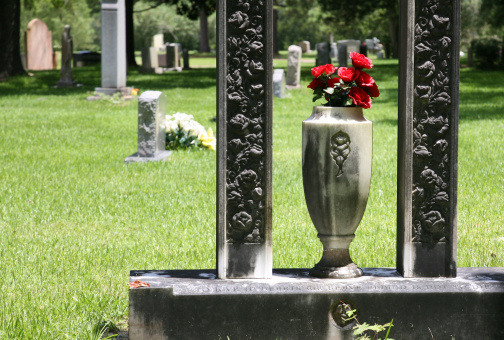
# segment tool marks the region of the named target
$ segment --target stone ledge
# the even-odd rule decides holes
[[[351,339],[351,325],[339,327],[329,311],[342,300],[358,310],[358,319],[362,322],[383,324],[395,319],[390,337],[397,339],[449,339],[504,339],[504,268],[459,268],[457,278],[402,278],[393,268],[363,268],[364,276],[354,279],[321,279],[308,277],[308,269],[274,269],[273,279],[247,279],[217,280],[214,270],[131,271],[130,281],[140,280],[149,284],[149,288],[130,288],[129,339],[220,339],[274,339]]]
[[[125,158],[125,162],[126,164],[130,163],[139,162],[149,162],[164,161],[171,155],[171,151],[162,151],[152,157],[144,157],[138,156],[138,153],[135,153]]]

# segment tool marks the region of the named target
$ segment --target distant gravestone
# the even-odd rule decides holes
[[[171,69],[178,69],[180,65],[179,64],[179,60],[178,45],[176,44],[167,44],[166,47],[166,68]]]
[[[299,44],[299,45],[301,48],[303,53],[311,52],[310,46],[310,42],[308,41],[301,41]]]
[[[49,70],[54,69],[53,61],[52,32],[48,30],[47,26],[41,19],[34,19],[29,22],[25,35],[26,68],[30,70]]]
[[[126,86],[126,33],[125,10],[125,0],[103,0],[101,7],[102,41],[101,66],[101,87],[94,90],[98,93],[110,95],[119,92],[124,95],[129,95],[132,89]]]
[[[72,38],[70,34],[71,25],[65,25],[64,30],[62,34],[61,51],[62,55],[61,64],[61,77],[57,84],[57,87],[71,87],[75,85],[72,74],[72,67],[73,45]]]
[[[166,95],[158,91],[146,91],[138,98],[138,152],[125,159],[125,163],[138,162],[159,161],[164,160],[172,153],[165,149],[166,143],[166,129],[165,125],[166,105]]]
[[[183,55],[183,70],[189,70],[191,69],[189,65],[189,53],[187,49],[183,49],[182,53]]]
[[[331,60],[337,58],[337,43],[331,43],[330,46],[330,56]]]
[[[158,55],[155,47],[146,47],[141,50],[142,62],[141,72],[145,73],[149,73],[153,72],[158,73],[162,73],[162,69],[159,67],[158,60]]]
[[[300,46],[292,45],[288,49],[287,73],[286,78],[286,82],[287,88],[291,88],[300,87],[301,62],[302,53],[302,49]]]
[[[159,51],[164,51],[165,46],[164,43],[164,38],[163,34],[157,34],[153,36],[152,42],[152,46],[155,48],[156,52]]]
[[[375,53],[374,49],[375,47],[374,40],[372,39],[365,39],[365,43],[367,47],[367,50],[371,53]]]
[[[367,58],[367,50],[368,52],[367,45],[365,44],[361,44],[359,48],[359,53],[365,55]]]
[[[339,67],[347,67],[347,46],[344,44],[339,43],[338,46],[338,61]]]
[[[273,75],[273,95],[276,97],[280,98],[284,98],[285,96],[285,92],[286,82],[284,74],[285,74],[283,69],[275,69]]]
[[[346,45],[347,64],[351,64],[351,59],[350,61],[349,55],[351,52],[355,52],[360,53],[360,48],[361,44],[360,40],[340,40],[339,42],[338,40],[338,45],[342,45],[340,44]]]
[[[325,42],[321,43],[317,43],[316,46],[317,54],[316,65],[322,65],[329,64],[331,63],[330,52],[329,43]]]

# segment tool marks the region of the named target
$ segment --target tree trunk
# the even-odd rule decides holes
[[[208,19],[207,14],[204,9],[202,4],[199,10],[200,32],[200,38],[199,51],[203,53],[208,52],[210,52],[209,42],[208,31]]]
[[[273,52],[274,56],[278,56],[279,54],[279,49],[277,32],[278,16],[278,11],[277,9],[273,9]]]
[[[20,0],[0,0],[0,65],[0,80],[7,80],[10,76],[27,74],[23,67],[20,52]]]
[[[391,41],[390,44],[393,59],[394,58],[398,58],[399,54],[399,19],[397,13],[393,12],[390,12],[389,15],[388,25],[389,27],[389,33]]]
[[[138,67],[135,58],[135,54],[134,31],[134,21],[133,14],[134,4],[135,0],[126,0],[125,3],[126,27],[126,43],[127,65],[130,67]]]

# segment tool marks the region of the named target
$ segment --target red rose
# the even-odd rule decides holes
[[[358,76],[360,72],[361,71],[354,69],[356,68],[339,67],[338,70],[338,75],[343,81],[348,83],[354,81]]]
[[[326,81],[327,87],[334,88],[334,85],[338,83],[339,83],[340,79],[341,78],[335,77],[337,78],[331,78],[327,79],[327,83]]]
[[[325,73],[328,76],[334,73],[336,69],[332,64],[325,64],[327,65],[322,65],[312,68],[311,72],[314,77],[316,78],[320,76]]]
[[[324,65],[325,69],[324,69],[327,76],[331,75],[338,69],[331,64],[328,64]]]
[[[356,80],[357,85],[363,87],[369,87],[376,83],[375,82],[373,78],[370,75],[363,71],[360,71],[359,75]]]
[[[356,52],[350,52],[350,57],[352,61],[353,66],[357,68],[362,68],[369,69],[373,67],[372,61],[368,58],[362,54],[360,54]]]
[[[369,96],[374,98],[379,97],[380,93],[378,88],[376,84],[374,82],[372,86],[364,87],[363,88],[365,91]]]
[[[323,80],[316,78],[315,77],[307,87],[313,90],[314,90],[318,87],[326,88],[325,87],[325,82]]]
[[[349,97],[352,98],[353,103],[357,106],[360,107],[367,109],[371,107],[371,102],[372,102],[371,98],[362,88],[358,87],[352,87],[349,92]]]

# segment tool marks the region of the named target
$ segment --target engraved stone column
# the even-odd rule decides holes
[[[456,241],[457,169],[458,123],[459,43],[460,19],[460,0],[401,0],[401,39],[399,91],[398,190],[398,220],[397,269],[404,277],[456,277]]]
[[[138,98],[138,152],[125,159],[125,163],[138,162],[161,161],[169,157],[172,152],[165,149],[166,143],[166,129],[165,125],[166,105],[166,95],[159,91],[146,91]]]
[[[272,52],[272,0],[252,0],[246,1],[218,0],[218,106],[217,225],[217,266],[219,278],[268,278],[272,276],[272,176]]]
[[[101,6],[102,42],[101,67],[101,87],[94,90],[99,93],[112,94],[120,92],[124,95],[129,95],[131,88],[126,87],[126,34],[125,11],[125,0],[102,0]]]

